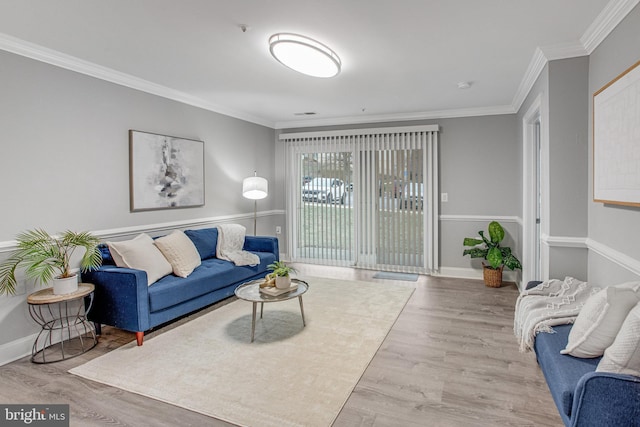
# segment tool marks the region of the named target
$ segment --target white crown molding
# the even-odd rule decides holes
[[[461,109],[441,110],[412,113],[385,114],[379,115],[357,116],[340,117],[321,119],[314,119],[294,121],[281,121],[275,123],[275,129],[288,129],[308,127],[344,125],[404,121],[436,119],[446,118],[469,117],[509,114],[513,114],[516,112],[511,105],[501,105],[503,106],[482,107]]]
[[[548,61],[590,55],[595,49],[638,4],[640,0],[611,0],[584,33],[579,42],[554,45],[536,49],[512,101],[512,108],[515,112],[519,110],[541,72]]]
[[[594,21],[587,29],[580,40],[587,54],[591,54],[598,46],[616,27],[640,2],[640,0],[611,0],[605,7],[602,12],[598,15]]]
[[[211,226],[218,224],[251,220],[255,217],[253,213],[247,213],[194,219],[184,220],[162,223],[115,228],[111,229],[92,231],[92,233],[103,241],[136,235],[142,233],[158,233],[165,232],[169,230]],[[4,241],[0,243],[0,253],[13,251],[16,247],[16,241]],[[286,215],[284,210],[257,211],[257,217],[267,217],[281,215]]]
[[[0,49],[15,54],[106,81],[137,90],[224,115],[272,128],[274,124],[270,121],[214,104],[180,91],[106,67],[32,43],[14,37],[0,32]]]
[[[575,42],[571,43],[566,43],[543,47],[540,48],[543,54],[547,61],[577,57],[584,56],[588,54],[586,50],[583,45],[579,42]]]
[[[640,0],[611,0],[585,32],[578,42],[545,47],[536,49],[525,73],[510,105],[395,114],[341,117],[310,120],[272,122],[268,120],[211,103],[197,97],[124,73],[105,67],[1,33],[0,34],[0,49],[66,69],[196,107],[271,128],[279,129],[371,123],[496,115],[517,113],[547,62],[552,60],[589,55],[638,4]]]
[[[543,52],[540,48],[536,48],[531,60],[523,77],[512,102],[512,109],[517,112],[520,108],[548,61]]]

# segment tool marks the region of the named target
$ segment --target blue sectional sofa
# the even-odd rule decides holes
[[[103,264],[99,269],[82,274],[82,281],[95,285],[93,306],[88,314],[88,318],[96,324],[97,333],[100,333],[100,325],[105,324],[136,333],[137,344],[142,346],[144,332],[233,295],[237,286],[250,280],[264,277],[268,272],[267,266],[275,261],[279,260],[279,249],[277,237],[246,236],[243,249],[259,256],[261,262],[255,266],[236,266],[231,262],[215,257],[218,233],[216,228],[184,231],[196,247],[201,257],[201,264],[186,279],[171,274],[148,286],[146,271],[117,267],[114,262],[106,245],[100,247],[103,257]]]
[[[640,427],[640,377],[629,375],[600,372],[595,372],[601,357],[589,359],[578,358],[568,355],[563,355],[559,352],[566,347],[572,325],[553,326],[555,333],[539,333],[536,337],[534,348],[539,366],[543,372],[552,396],[565,425],[573,427],[603,427],[607,426],[624,427]],[[532,282],[527,286],[528,290],[541,282]]]

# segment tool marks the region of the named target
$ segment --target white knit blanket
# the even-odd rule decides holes
[[[218,232],[218,238],[216,250],[216,256],[217,258],[233,262],[237,266],[244,266],[249,265],[254,266],[260,263],[259,257],[251,252],[245,251],[243,249],[245,239],[246,229],[244,226],[237,224],[226,224],[217,226]]]
[[[572,324],[589,296],[598,290],[587,283],[571,277],[567,277],[562,281],[554,279],[546,281],[531,289],[523,291],[517,299],[514,320],[514,333],[520,344],[520,351],[524,352],[532,350],[536,335],[540,332],[553,333],[552,326],[564,324]]]

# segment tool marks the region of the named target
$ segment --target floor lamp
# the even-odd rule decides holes
[[[262,199],[267,197],[268,193],[268,181],[264,178],[256,176],[258,172],[254,171],[254,176],[245,178],[243,181],[243,197],[254,200],[254,236],[256,235],[257,227],[257,200]]]

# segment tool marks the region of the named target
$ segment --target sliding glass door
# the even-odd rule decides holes
[[[296,192],[301,195],[295,214],[296,218],[296,234],[295,251],[297,259],[312,262],[353,265],[354,261],[355,238],[353,200],[353,160],[351,152],[316,152],[311,150],[297,154],[298,174],[293,178],[300,185]]]
[[[427,272],[434,264],[430,249],[437,235],[431,225],[437,212],[428,198],[433,195],[435,173],[429,168],[430,160],[428,153],[434,154],[432,132],[415,134],[411,133],[399,135],[369,134],[341,137],[306,138],[289,142],[288,175],[290,179],[288,205],[289,230],[293,231],[287,240],[291,260],[332,265],[344,265],[392,271],[415,272]]]

